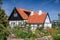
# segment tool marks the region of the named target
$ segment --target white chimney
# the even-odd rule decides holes
[[[40,9],[38,14],[41,15],[42,13],[42,11]]]
[[[33,15],[34,14],[34,10],[33,12],[32,10],[30,15]]]

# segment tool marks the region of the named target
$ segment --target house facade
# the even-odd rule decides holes
[[[44,28],[48,28],[47,27],[51,28],[52,26],[52,24],[48,13],[45,13],[40,10],[39,12],[31,11],[33,10],[28,10],[20,8],[14,8],[9,18],[9,25],[12,27],[19,25],[20,26],[31,26],[32,28],[33,30],[33,28],[36,29],[37,27],[41,27],[44,26]]]

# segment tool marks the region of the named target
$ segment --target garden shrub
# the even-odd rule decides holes
[[[35,37],[35,34],[32,34],[32,32],[22,31],[18,30],[15,34],[18,38],[26,38]]]
[[[45,30],[51,35],[58,33],[57,32],[57,30],[52,28],[49,28]]]
[[[10,34],[10,29],[8,25],[8,27],[4,27],[1,23],[0,26],[0,40],[4,40],[4,37],[6,40],[6,36],[7,38]]]
[[[58,40],[60,37],[60,35],[59,37],[57,34],[60,34],[60,31],[57,32],[57,30],[52,28],[51,29],[49,28],[45,29],[41,28],[43,29],[38,29],[38,27],[35,31],[35,33],[33,33],[30,29],[30,27],[29,27],[27,32],[25,29],[26,28],[22,28],[18,26],[16,27],[14,27],[12,33],[18,38],[22,38],[26,40],[30,39],[33,40],[31,39],[35,40],[33,39],[38,38],[45,36],[52,35],[54,39],[57,39]],[[55,35],[56,35],[57,35],[56,37]],[[57,38],[57,37],[58,37],[59,38]]]
[[[29,38],[34,35],[31,33],[33,32],[24,30],[20,27],[14,27],[13,30],[13,32],[11,33],[16,34],[14,35],[18,38]]]
[[[60,35],[53,35],[53,40],[60,40]]]
[[[57,33],[58,34],[60,34],[60,28]]]

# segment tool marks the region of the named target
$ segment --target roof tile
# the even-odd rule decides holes
[[[23,19],[28,19],[28,15],[25,15],[27,14],[23,11],[31,12],[29,10],[25,10],[21,8],[16,8],[16,9],[20,15],[21,15]]]
[[[35,15],[29,16],[27,23],[44,23],[45,19],[47,15],[48,14],[44,13],[40,15],[38,15],[38,13],[33,14]]]

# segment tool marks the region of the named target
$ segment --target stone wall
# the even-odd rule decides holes
[[[34,39],[37,40],[53,40],[53,37],[51,36],[45,36],[43,37]],[[12,37],[8,37],[7,40],[25,40],[23,39],[18,39],[14,37],[10,38]]]
[[[51,36],[45,36],[41,38],[37,38],[36,40],[53,40],[53,37]]]

